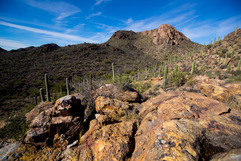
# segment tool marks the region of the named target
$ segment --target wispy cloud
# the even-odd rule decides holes
[[[99,16],[103,13],[101,12],[96,12],[98,13],[94,13],[90,14],[87,18],[86,16],[86,19],[94,18],[93,17]]]
[[[96,0],[96,3],[93,5],[95,6],[99,5],[104,2],[110,1],[112,0]]]
[[[232,17],[220,21],[214,20],[209,20],[201,21],[194,23],[190,23],[190,24],[186,26],[181,28],[182,32],[188,37],[192,40],[196,41],[197,42],[208,43],[209,39],[214,39],[214,38],[219,36],[222,37],[226,36],[227,34],[235,30],[235,26],[236,28],[237,24],[241,24],[241,15],[236,16]]]
[[[24,48],[29,46],[31,45],[25,44],[23,43],[18,41],[6,39],[1,39],[0,37],[0,47],[1,47],[7,50],[16,49],[20,48]]]
[[[51,12],[56,13],[57,15],[57,20],[61,20],[65,18],[75,14],[79,12],[81,12],[81,10],[77,7],[68,3],[60,1],[59,2],[45,1],[47,0],[42,1],[30,0],[26,0],[26,3],[33,7],[34,7]]]
[[[15,28],[27,31],[36,33],[43,34],[57,38],[60,38],[64,40],[68,40],[82,42],[93,42],[93,43],[97,42],[97,41],[90,39],[77,36],[66,34],[61,33],[57,32],[50,31],[46,30],[39,29],[26,26],[18,25],[11,23],[0,21],[0,25],[2,25]]]
[[[127,26],[124,28],[127,30],[132,30],[137,32],[147,30],[153,29],[158,27],[162,24],[171,24],[177,27],[177,26],[182,25],[191,21],[198,17],[198,15],[195,15],[195,11],[193,10],[189,10],[186,8],[181,6],[175,10],[172,10],[163,14],[162,15],[149,17],[145,19],[139,20],[133,21],[135,20],[129,21],[129,22]],[[192,6],[193,5],[189,5],[187,6]],[[188,5],[184,5],[186,6]]]

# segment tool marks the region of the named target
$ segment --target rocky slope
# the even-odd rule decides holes
[[[44,104],[35,107],[26,117],[36,115],[28,120],[32,120],[25,140],[25,144],[19,145],[17,150],[9,154],[6,158],[10,160],[46,160],[131,160],[208,160],[218,158],[226,158],[231,159],[235,156],[237,159],[241,159],[241,141],[240,137],[241,133],[241,112],[217,100],[203,95],[206,92],[201,90],[201,93],[196,93],[178,90],[164,92],[143,102],[142,96],[137,92],[130,88],[126,88],[120,89],[113,85],[109,84],[101,87],[95,91],[95,107],[94,118],[90,119],[87,130],[83,130],[87,124],[83,123],[84,114],[88,107],[81,104],[81,98],[77,95],[67,96],[60,99],[51,107],[41,112],[35,109],[44,108]],[[208,82],[217,81],[203,77],[194,79],[201,80],[195,84],[201,86]],[[241,84],[237,89],[235,84],[228,87],[236,89],[233,93],[240,95]],[[221,96],[228,97],[227,91],[222,91]],[[36,146],[42,145],[41,149],[37,150]],[[224,82],[221,86],[225,86]]]

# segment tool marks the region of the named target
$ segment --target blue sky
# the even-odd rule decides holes
[[[102,43],[108,40],[113,33],[118,30],[132,30],[136,32],[157,28],[162,24],[170,24],[183,33],[193,41],[201,44],[208,43],[209,39],[213,39],[219,36],[223,37],[235,30],[238,23],[241,27],[241,0],[204,0],[200,1],[192,0],[147,0],[143,1],[139,0],[64,0],[0,0],[0,47],[8,50],[32,46],[39,46],[48,43],[55,43],[61,46],[72,44],[77,44],[85,42],[94,43]]]

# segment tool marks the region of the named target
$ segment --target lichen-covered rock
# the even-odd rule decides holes
[[[52,140],[53,141],[55,134],[62,134],[64,133],[67,140],[71,142],[74,139],[78,138],[79,132],[82,127],[81,123],[83,119],[84,108],[82,106],[80,100],[77,99],[73,96],[65,96],[56,101],[55,105],[52,107],[46,110],[41,112],[38,116],[34,118],[29,127],[25,141],[27,143],[41,144],[45,143],[49,144],[53,144]]]
[[[121,116],[125,115],[126,111],[131,108],[130,107],[130,106],[128,102],[124,102],[116,99],[111,99],[107,97],[100,96],[96,99],[95,103],[96,107],[96,111],[97,113],[106,114],[116,114],[120,116]]]
[[[241,138],[240,140],[241,132],[241,112],[231,109],[221,102],[208,98],[196,93],[175,91],[168,93],[170,95],[164,99],[160,96],[149,100],[145,103],[147,106],[152,105],[152,110],[143,112],[143,118],[135,136],[135,149],[130,160],[188,160],[186,161],[195,160],[209,160],[216,153],[227,151],[241,147]],[[142,106],[141,109],[148,109]],[[156,103],[151,103],[151,101],[155,101]],[[161,100],[158,102],[158,97]]]
[[[103,124],[101,125],[99,121],[95,122],[97,126],[91,126],[90,132],[87,132],[81,139],[81,144],[78,148],[80,152],[79,159],[82,160],[96,160],[94,161],[101,160],[122,160],[128,156],[129,155],[127,154],[132,152],[134,147],[134,135],[136,128],[135,122],[131,121],[109,124],[104,126]]]
[[[114,119],[119,119],[120,122],[121,118],[121,117],[128,116],[128,117],[133,114],[137,113],[136,108],[139,104],[138,102],[142,99],[141,95],[137,92],[133,90],[129,89],[119,89],[115,86],[111,85],[106,85],[97,89],[96,95],[97,97],[95,101],[95,108],[97,113],[100,114],[108,115],[108,117],[110,117]]]

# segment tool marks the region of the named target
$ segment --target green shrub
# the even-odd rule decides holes
[[[7,124],[1,129],[0,130],[0,138],[4,139],[8,139],[11,138],[17,140],[23,140],[26,130],[26,126],[27,128],[25,121],[25,116],[15,116],[17,117],[13,118],[7,120]]]
[[[132,84],[134,89],[139,92],[142,93],[144,92],[151,87],[150,83],[147,83],[137,82]]]
[[[207,49],[210,49],[212,45],[210,43],[208,46],[207,44]]]

